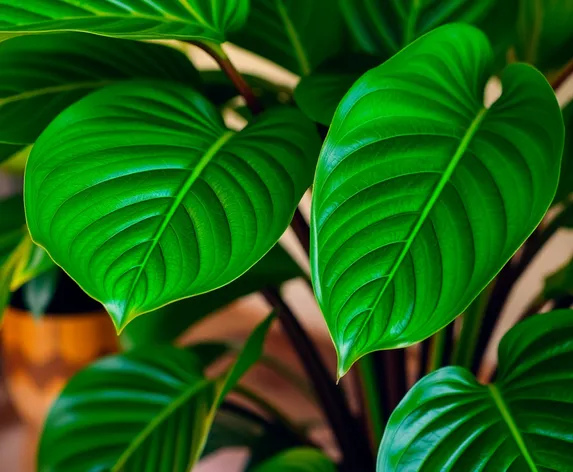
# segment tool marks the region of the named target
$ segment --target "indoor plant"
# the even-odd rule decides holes
[[[90,295],[104,304],[119,331],[146,319],[156,327],[133,350],[90,366],[71,381],[48,417],[40,448],[39,465],[41,471],[130,470],[190,470],[201,456],[224,444],[252,444],[230,428],[224,397],[259,356],[271,316],[255,330],[230,370],[218,377],[206,377],[202,370],[223,352],[200,345],[186,350],[151,343],[169,321],[160,314],[173,302],[188,297],[199,306],[209,291],[234,291],[257,266],[290,223],[310,255],[313,288],[338,354],[338,377],[344,376],[358,360],[369,429],[356,418],[297,320],[269,276],[284,265],[270,262],[257,287],[266,296],[300,355],[342,454],[336,464],[301,434],[297,449],[266,448],[275,456],[253,455],[250,470],[507,470],[568,470],[571,466],[573,319],[567,309],[536,316],[515,327],[500,345],[500,365],[495,382],[481,387],[467,368],[476,371],[492,330],[514,282],[557,228],[571,224],[570,153],[566,152],[560,179],[564,141],[563,116],[554,94],[571,72],[571,3],[566,1],[460,1],[407,2],[356,0],[329,1],[201,0],[31,0],[24,2],[0,0],[0,56],[6,81],[1,138],[6,156],[33,144],[26,170],[24,199],[30,236]],[[220,44],[228,40],[270,59],[304,77],[294,93],[295,104],[279,104],[276,88],[259,78],[244,78],[233,66]],[[167,39],[189,42],[213,55],[249,108],[236,104],[227,84],[202,78],[180,52],[158,45],[130,40]],[[564,267],[532,310],[570,307],[570,269]],[[406,396],[404,348],[421,341],[423,373],[454,363],[423,378]],[[222,120],[219,108],[230,108],[250,120],[244,129],[230,129]],[[485,82],[498,74],[504,91],[492,105],[484,106]],[[296,207],[313,180],[310,230]],[[461,332],[456,334],[452,322],[463,313]],[[246,424],[255,420],[245,411],[238,415]],[[4,272],[5,280],[14,274],[14,262]],[[382,440],[376,467],[373,452]],[[8,260],[20,260],[17,249]]]

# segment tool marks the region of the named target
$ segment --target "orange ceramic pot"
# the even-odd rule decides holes
[[[21,418],[32,426],[38,427],[42,424],[50,406],[68,380],[79,370],[102,356],[115,352],[117,348],[117,339],[114,328],[109,317],[104,311],[87,313],[58,315],[46,315],[36,320],[28,311],[10,307],[5,312],[1,330],[3,355],[3,368],[9,394],[14,405]]]

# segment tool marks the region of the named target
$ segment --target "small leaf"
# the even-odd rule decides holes
[[[262,344],[273,317],[269,317],[254,332],[229,372],[214,381],[206,380],[202,374],[202,363],[192,352],[167,346],[139,349],[99,361],[77,374],[68,384],[50,411],[40,443],[38,467],[42,472],[82,472],[88,470],[117,472],[122,471],[189,472],[201,455],[218,408],[225,395],[234,387],[234,383],[255,363],[262,350]]]
[[[105,305],[119,330],[137,316],[177,300],[216,289],[232,281],[245,272],[272,248],[287,227],[304,192],[310,185],[319,145],[318,135],[311,122],[296,109],[278,108],[267,111],[240,132],[227,129],[216,109],[199,93],[174,83],[132,83],[115,85],[91,94],[64,111],[44,132],[34,147],[26,169],[25,198],[29,229],[35,241],[47,249],[53,259],[90,295]]]
[[[158,343],[171,343],[188,328],[203,319],[208,315],[237,299],[259,290],[265,286],[272,285],[279,285],[293,278],[302,276],[302,272],[299,267],[281,247],[277,244],[256,264],[238,279],[219,289],[165,306],[145,316],[139,317],[129,324],[122,334],[122,344],[130,348]]]
[[[573,2],[569,0],[521,0],[519,8],[519,14],[517,27],[518,33],[518,39],[516,47],[518,59],[535,65],[543,71],[557,70],[564,66],[572,59],[573,43]]]
[[[498,55],[504,55],[512,39],[517,9],[517,0],[470,0],[448,1],[436,0],[424,1],[412,0],[390,1],[352,0],[341,0],[342,10],[352,32],[363,50],[369,53],[389,57],[419,37],[440,26],[450,22],[469,23],[480,27],[488,34],[495,48],[499,48]]]
[[[327,58],[337,53],[341,46],[344,36],[343,21],[340,11],[335,2],[331,0],[251,0],[251,10],[245,26],[238,32],[230,36],[231,41],[246,49],[271,60],[291,71],[303,76],[308,74]]]
[[[391,416],[379,452],[377,472],[404,472],[413,470],[444,471],[567,471],[573,463],[573,449],[571,445],[571,432],[573,425],[573,310],[561,310],[532,317],[512,328],[501,341],[499,348],[499,369],[496,383],[481,386],[467,369],[456,367],[443,368],[425,377],[412,388]]]
[[[502,74],[503,95],[490,109],[483,108],[484,87],[492,72],[493,53],[484,34],[469,25],[449,25],[434,30],[358,80],[338,108],[320,156],[313,189],[311,259],[314,289],[338,352],[340,375],[344,374],[357,359],[370,352],[410,345],[435,333],[459,315],[484,288],[540,222],[555,194],[563,143],[562,115],[551,87],[537,70],[523,64],[510,65]]]
[[[160,45],[75,33],[66,33],[59,35],[46,35],[30,37],[21,37],[0,43],[0,70],[5,71],[0,76],[0,143],[17,143],[0,145],[0,161],[8,158],[35,141],[48,124],[62,111],[70,105],[91,92],[110,84],[133,78],[169,79],[185,83],[198,84],[200,80],[197,72],[184,54],[174,49]]]
[[[333,462],[320,451],[315,449],[307,448],[298,448],[283,452],[265,462],[255,469],[253,472],[336,472],[337,470]]]
[[[297,104],[308,117],[315,121],[328,126],[331,122],[338,105],[344,96],[359,77],[368,70],[380,64],[381,60],[371,56],[367,56],[346,54],[345,56],[328,61],[308,76],[302,78],[295,90],[294,96]]]
[[[114,0],[36,0],[0,0],[0,40],[14,36],[47,32],[57,32],[74,31],[93,33],[98,35],[130,39],[179,39],[184,40],[203,39],[221,43],[225,41],[225,33],[241,27],[246,18],[249,7],[249,0],[227,0],[213,3],[200,0],[133,0],[118,2]]]

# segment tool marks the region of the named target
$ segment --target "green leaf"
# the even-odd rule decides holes
[[[128,325],[122,334],[122,343],[129,348],[157,343],[171,343],[188,328],[203,319],[208,315],[241,297],[257,291],[268,285],[279,285],[289,280],[303,275],[301,270],[285,251],[277,244],[256,264],[238,279],[219,289],[165,306],[153,312],[138,318]]]
[[[44,472],[124,471],[189,472],[201,455],[217,410],[225,395],[234,387],[234,383],[255,363],[262,350],[262,344],[272,319],[270,317],[257,327],[229,372],[214,381],[205,379],[202,374],[202,363],[192,352],[167,346],[139,349],[99,361],[77,374],[68,384],[50,411],[41,440],[38,459],[38,469]]]
[[[29,0],[14,2],[14,0],[0,0],[0,39],[27,34],[49,33],[72,31],[85,32],[105,36],[130,39],[169,39],[192,40],[203,39],[221,43],[225,41],[225,33],[242,27],[248,13],[249,0],[226,0],[222,2],[206,2],[202,0],[129,0],[120,2],[113,0]]]
[[[493,53],[484,34],[469,25],[450,25],[434,30],[358,80],[338,108],[320,156],[313,189],[311,259],[314,288],[339,355],[339,375],[345,374],[355,361],[369,352],[411,345],[437,332],[465,310],[539,223],[555,195],[563,143],[563,127],[560,109],[550,86],[538,71],[522,63],[507,67],[501,76],[504,94],[489,110],[483,107],[483,89],[492,72]]]
[[[291,71],[303,76],[308,74],[327,58],[337,53],[341,46],[344,37],[343,20],[339,9],[332,0],[251,0],[251,10],[245,26],[238,32],[230,36],[230,40],[238,45],[273,61]]]
[[[3,215],[0,219],[0,266],[4,265],[8,260],[21,241],[26,234],[24,206],[21,195],[16,195],[0,200],[0,215]]]
[[[569,295],[573,295],[573,258],[572,258],[558,270],[554,273],[547,277],[546,276],[543,292],[544,300],[554,300]]]
[[[298,203],[311,182],[319,144],[318,136],[311,122],[295,109],[287,108],[268,110],[239,133],[226,128],[216,109],[199,93],[174,83],[135,82],[115,85],[91,94],[67,109],[53,121],[36,143],[29,159],[25,180],[25,201],[29,229],[35,241],[47,249],[53,259],[91,296],[105,305],[119,330],[136,317],[179,299],[216,289],[236,279],[272,248],[289,224]]]
[[[265,462],[255,469],[253,472],[336,472],[337,470],[333,462],[320,451],[315,449],[307,448],[298,448],[283,452]]]
[[[481,386],[468,370],[458,367],[446,367],[426,376],[411,389],[391,416],[379,452],[378,471],[494,471],[498,472],[529,471],[536,472],[569,470],[573,461],[572,434],[573,422],[573,310],[562,310],[532,317],[512,328],[503,338],[499,347],[499,370],[495,383]]]
[[[60,269],[56,267],[52,267],[31,280],[23,286],[23,297],[26,307],[34,316],[38,318],[45,314],[53,298],[57,288],[59,279],[61,274]]]
[[[491,39],[499,55],[504,54],[512,39],[517,9],[517,0],[453,0],[449,1],[437,0],[374,1],[370,0],[341,0],[342,10],[353,34],[364,51],[386,57],[393,55],[419,37],[440,26],[450,22],[468,23],[481,27]]]
[[[565,140],[560,177],[558,188],[554,200],[554,204],[567,202],[573,194],[573,103],[570,103],[562,110],[565,127]]]
[[[3,72],[0,76],[0,143],[15,143],[11,144],[0,144],[0,162],[28,145],[33,144],[40,134],[57,115],[71,104],[93,91],[110,84],[132,78],[169,79],[185,83],[200,83],[199,75],[185,55],[177,50],[160,45],[75,33],[67,33],[60,35],[48,35],[16,38],[0,43],[0,68]]]
[[[544,71],[557,70],[564,66],[573,59],[572,55],[573,47],[573,0],[521,0],[517,27],[518,39],[516,46],[517,58],[535,65]]]
[[[294,97],[297,104],[300,108],[309,118],[326,126],[330,125],[336,109],[339,103],[357,79],[368,70],[380,64],[381,60],[371,56],[353,55],[347,54],[341,57],[328,61],[308,76],[302,78],[295,90]]]

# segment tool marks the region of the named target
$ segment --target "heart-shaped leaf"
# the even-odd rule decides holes
[[[312,273],[315,291],[338,352],[340,374],[344,374],[357,359],[372,351],[410,345],[435,333],[464,311],[539,223],[552,200],[557,185],[563,142],[562,116],[551,87],[537,70],[522,64],[511,65],[502,73],[503,95],[490,109],[483,107],[484,87],[492,71],[493,53],[484,34],[470,25],[450,25],[434,30],[358,80],[340,104],[320,156],[315,179],[312,210]]]
[[[427,376],[414,386],[391,416],[380,448],[378,472],[435,471],[494,471],[498,472],[521,471],[569,471],[573,460],[572,434],[573,424],[573,310],[563,310],[532,317],[512,328],[500,343],[498,376],[494,384],[480,385],[468,370],[458,367],[446,367]]]
[[[327,58],[337,53],[344,37],[343,21],[340,10],[333,0],[251,0],[250,12],[245,27],[229,37],[231,41],[276,63],[300,75],[308,75],[313,69]]]
[[[113,37],[136,39],[179,39],[183,40],[202,39],[221,43],[225,41],[225,33],[237,29],[243,25],[249,10],[249,0],[226,0],[222,2],[207,2],[203,0],[130,0],[126,1],[104,0],[0,0],[0,40],[14,36],[50,32],[78,31]]]
[[[122,344],[130,348],[159,343],[171,343],[189,327],[198,322],[211,313],[239,298],[259,290],[267,285],[279,285],[291,279],[302,276],[302,270],[277,243],[265,256],[243,275],[229,284],[214,291],[179,301],[161,308],[136,319],[126,327],[122,334]]]
[[[29,159],[25,180],[25,203],[30,233],[88,294],[105,305],[119,330],[139,314],[153,310],[173,301],[219,288],[235,279],[257,262],[277,241],[287,227],[303,194],[310,184],[319,146],[319,139],[312,123],[294,108],[271,109],[238,133],[228,129],[215,108],[197,92],[175,83],[132,83],[116,84],[92,94],[68,108],[53,121],[36,143]]]
[[[132,78],[169,79],[185,83],[200,84],[199,75],[185,55],[177,50],[160,45],[75,33],[16,38],[0,43],[0,142],[0,162],[28,145],[33,144],[45,127],[64,109],[92,91],[113,83]]]
[[[272,315],[255,329],[231,369],[217,380],[208,380],[203,376],[201,360],[191,352],[168,346],[139,349],[102,360],[83,370],[70,381],[50,411],[40,443],[37,469],[46,472],[122,471],[189,472],[201,455],[218,408],[224,398],[261,355],[264,341],[272,319]]]
[[[504,55],[514,35],[514,31],[512,27],[515,23],[518,9],[518,0],[457,0],[453,1],[429,0],[374,1],[370,0],[341,0],[341,6],[345,17],[356,39],[364,51],[386,57],[395,53],[419,37],[440,26],[452,22],[468,23],[478,26],[484,30],[492,40],[497,55]]]
[[[298,448],[283,452],[265,462],[255,469],[254,472],[336,472],[337,470],[333,462],[320,451],[315,449],[307,448]]]

